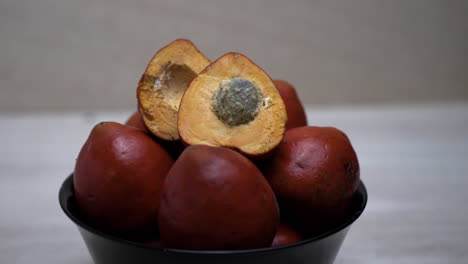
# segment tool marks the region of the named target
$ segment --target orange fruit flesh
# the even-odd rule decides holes
[[[180,105],[178,119],[178,129],[182,140],[189,145],[201,144],[213,146],[223,146],[237,149],[247,155],[254,156],[266,154],[279,144],[283,136],[287,119],[284,104],[279,93],[270,77],[264,71],[243,55],[236,53],[227,53],[209,66],[195,78],[185,92]],[[239,95],[236,103],[241,105],[236,111],[228,113],[230,109],[235,111],[236,107],[229,107],[224,104],[228,111],[225,118],[220,117],[216,100],[225,93],[227,88],[242,93],[250,89],[250,94]],[[257,97],[258,93],[260,98],[249,100],[249,96]],[[248,106],[255,103],[257,99],[257,107]],[[243,120],[236,122],[236,117]],[[248,107],[251,110],[245,111]]]

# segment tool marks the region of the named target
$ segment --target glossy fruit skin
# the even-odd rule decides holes
[[[134,237],[152,233],[157,230],[157,215],[162,187],[166,175],[173,163],[172,159],[166,151],[148,136],[140,131],[127,126],[112,122],[102,122],[94,127],[81,150],[77,159],[74,174],[74,188],[78,207],[89,223],[101,230],[126,237]]]
[[[142,119],[138,111],[137,111],[131,115],[125,123],[125,125],[135,128],[143,132],[148,134],[150,133],[149,131],[144,124]]]
[[[275,196],[267,181],[257,168],[247,158],[236,152],[226,148],[195,145],[187,148],[174,164],[167,176],[162,194],[160,210],[158,219],[162,244],[166,247],[185,249],[211,250],[246,249],[269,247],[275,235],[279,222],[279,211]]]
[[[307,234],[317,233],[335,224],[345,215],[349,207],[353,195],[359,185],[359,163],[354,150],[347,136],[338,129],[330,127],[299,127],[287,131],[274,156],[264,174],[268,179],[276,195],[282,211],[282,217]]]
[[[287,129],[295,128],[296,127],[307,126],[307,119],[306,114],[304,108],[294,87],[289,83],[285,81],[281,80],[274,80],[275,85],[277,88],[282,98],[285,105],[288,120],[286,126]]]
[[[277,232],[271,246],[273,247],[286,245],[289,244],[295,243],[301,241],[302,239],[301,235],[295,230],[289,226],[285,224],[281,223],[278,228]]]

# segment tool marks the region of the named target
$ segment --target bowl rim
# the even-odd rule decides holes
[[[337,233],[348,227],[358,219],[366,207],[368,198],[367,190],[362,180],[360,180],[356,193],[361,194],[362,200],[357,209],[344,221],[338,225],[324,232],[312,237],[302,240],[298,242],[281,246],[261,248],[237,250],[195,250],[171,248],[157,247],[147,245],[134,241],[129,240],[100,231],[85,223],[68,209],[68,203],[70,198],[74,197],[73,184],[73,173],[65,179],[60,188],[58,197],[60,206],[63,211],[68,217],[72,221],[79,227],[93,234],[115,242],[121,243],[132,246],[155,251],[159,251],[165,253],[201,255],[237,255],[272,252],[301,246],[319,240]]]

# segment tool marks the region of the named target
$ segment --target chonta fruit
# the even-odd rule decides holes
[[[288,225],[281,223],[278,228],[277,232],[272,243],[272,247],[281,246],[298,242],[302,240],[302,238],[300,234]]]
[[[150,133],[149,132],[145,126],[140,115],[138,111],[137,111],[131,115],[125,123],[125,125],[135,128],[143,132],[148,133]]]
[[[180,155],[184,149],[185,147],[182,142],[178,141],[166,141],[155,137],[151,137],[169,153],[174,160],[176,160]],[[145,126],[140,115],[138,111],[137,111],[129,117],[125,124],[128,126],[135,128],[147,134],[152,136],[152,135]]]
[[[162,244],[166,247],[186,249],[211,250],[244,249],[267,247],[271,245],[279,223],[279,211],[275,196],[267,181],[254,164],[245,157],[235,151],[224,148],[201,145],[187,147],[170,170],[164,183],[158,220]]]
[[[353,195],[359,185],[359,163],[354,150],[347,136],[340,130],[330,127],[300,127],[288,130],[269,164],[266,168],[265,175],[269,181],[275,193],[281,208],[282,216],[288,223],[292,223],[303,232],[307,234],[319,232],[335,224],[345,215],[351,203]]]
[[[158,230],[156,222],[163,182],[166,175],[173,163],[172,159],[167,152],[147,135],[136,129],[114,122],[101,122],[94,127],[80,152],[76,162],[73,179],[76,199],[79,208],[88,222],[102,230],[127,237],[143,236]]]
[[[177,115],[181,98],[190,83],[210,62],[196,47],[193,43],[185,39],[178,39],[161,49],[153,56],[139,82],[137,90],[137,96],[139,107],[139,111],[148,130],[157,137],[169,141],[174,141],[179,139],[177,127]]]
[[[296,127],[307,126],[307,121],[306,114],[304,108],[294,87],[289,83],[285,81],[281,80],[273,80],[282,98],[285,105],[288,120],[286,126],[287,129],[295,128]]]
[[[236,149],[249,156],[260,156],[269,152],[278,145],[284,135],[287,118],[285,106],[277,89],[270,77],[260,68],[244,55],[232,52],[224,55],[204,69],[191,83],[187,89],[180,103],[178,118],[178,128],[180,136],[183,142],[189,145],[195,145],[200,144],[225,147]]]

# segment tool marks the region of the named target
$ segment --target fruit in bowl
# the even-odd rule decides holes
[[[284,217],[294,224],[302,231],[306,233],[317,233],[339,222],[346,214],[359,183],[359,166],[356,154],[347,136],[340,130],[330,127],[298,127],[287,131],[270,164],[265,170],[265,175],[268,179],[279,201]]]
[[[172,248],[219,250],[260,248],[270,246],[276,232],[279,222],[279,209],[274,193],[265,178],[252,162],[237,152],[226,148],[198,145],[188,147],[174,164],[168,174],[164,183],[158,220],[163,245]]]
[[[137,94],[139,109],[142,119],[148,130],[155,136],[164,140],[171,141],[179,140],[179,135],[177,125],[178,114],[180,101],[188,86],[198,73],[204,69],[211,62],[197,48],[191,41],[183,39],[178,39],[158,51],[152,58],[149,63],[138,84],[137,90]]]
[[[141,131],[145,133],[150,133],[146,127],[143,121],[139,112],[137,111],[136,111],[129,117],[125,123],[125,125],[132,127]]]
[[[281,223],[278,227],[274,238],[271,247],[276,247],[291,244],[298,242],[299,242],[303,239],[300,233],[288,225]]]
[[[283,80],[274,80],[275,85],[278,90],[285,105],[286,110],[287,114],[287,121],[286,128],[289,129],[303,126],[307,126],[307,119],[305,111],[301,101],[300,100],[296,90],[293,85]]]
[[[233,148],[246,155],[252,157],[265,155],[272,151],[279,143],[284,134],[287,118],[284,103],[275,85],[269,76],[260,68],[244,55],[231,52],[222,56],[204,69],[190,84],[181,100],[178,119],[178,128],[181,139],[188,145],[204,144],[214,146]]]
[[[294,86],[284,81],[271,79],[268,74],[244,55],[230,52],[211,63],[189,40],[176,40],[156,53],[150,61],[137,86],[138,111],[131,116],[124,125],[113,122],[101,122],[94,127],[78,156],[73,177],[73,196],[76,201],[76,211],[67,209],[68,199],[62,203],[64,210],[80,227],[86,241],[92,237],[97,246],[89,246],[94,256],[102,254],[97,251],[109,242],[92,230],[138,244],[142,247],[187,250],[174,252],[218,254],[265,252],[265,248],[277,248],[318,243],[327,239],[335,241],[328,244],[336,249],[344,237],[345,231],[365,207],[365,188],[359,185],[359,164],[350,140],[342,131],[332,128],[308,126],[304,109]],[[336,250],[318,253],[327,261],[333,258]]]
[[[89,221],[101,229],[109,232],[126,236],[138,236],[152,233],[157,230],[155,223],[157,216],[162,186],[166,175],[173,163],[172,159],[166,151],[148,136],[140,131],[114,122],[101,122],[94,127],[80,152],[76,162],[74,177],[74,188],[77,202],[80,209]]]

